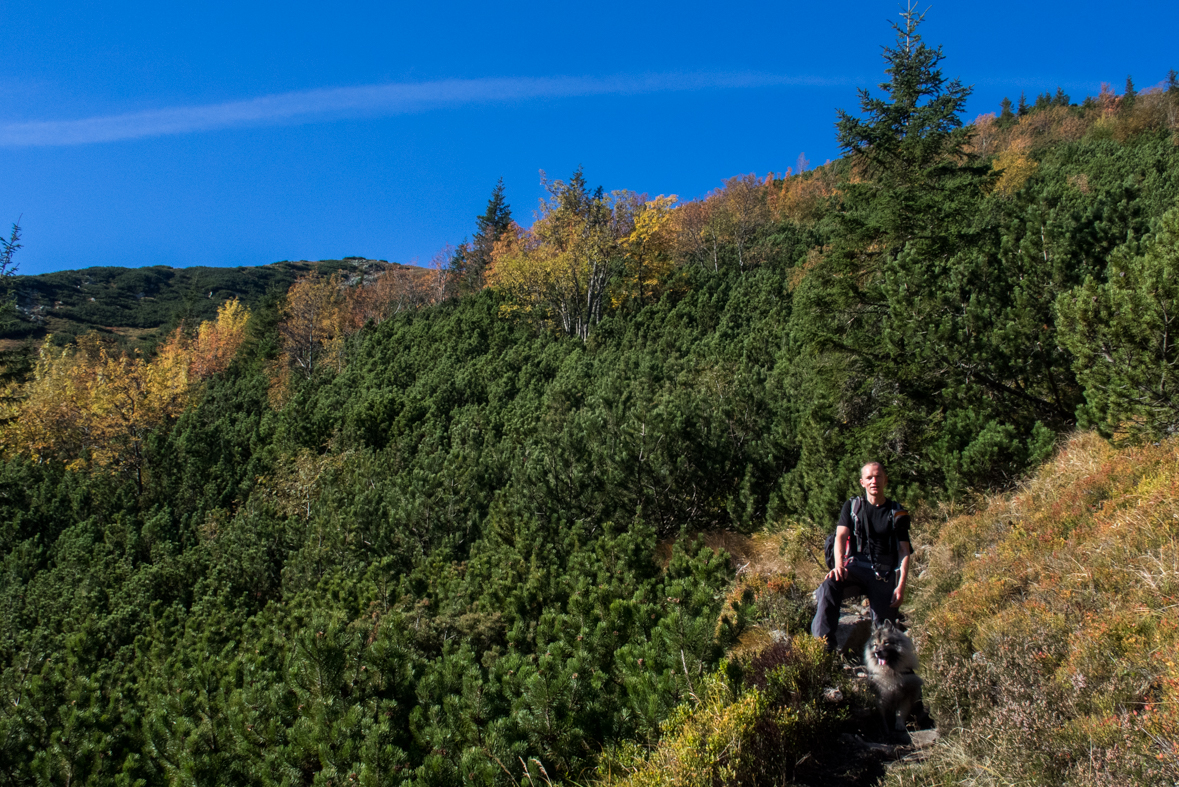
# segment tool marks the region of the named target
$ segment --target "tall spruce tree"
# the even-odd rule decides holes
[[[802,488],[826,489],[820,506],[832,506],[844,489],[837,479],[849,476],[868,455],[887,456],[896,465],[894,478],[957,491],[999,482],[1035,454],[1048,431],[1043,424],[1064,425],[1071,417],[1071,398],[1044,392],[1069,387],[1053,375],[1069,375],[1068,364],[1051,352],[1020,364],[1043,343],[1043,334],[1031,337],[1032,319],[1024,277],[1035,272],[1032,258],[1018,258],[1019,269],[998,258],[998,219],[983,208],[990,173],[964,155],[971,131],[959,119],[971,89],[941,74],[942,49],[928,47],[917,32],[922,17],[910,8],[896,27],[896,45],[885,49],[887,97],[876,99],[861,89],[861,118],[841,111],[837,128],[852,168],[833,240],[822,261],[797,292],[793,322],[795,340],[811,367],[800,384],[798,422],[814,451],[805,452],[798,469]]]
[[[461,244],[456,250],[451,262],[451,268],[458,274],[464,290],[471,291],[481,289],[484,282],[484,273],[491,260],[495,244],[512,223],[511,207],[506,201],[504,184],[501,176],[494,188],[484,213],[476,217],[476,232],[471,242]]]
[[[1013,104],[1009,98],[1005,96],[1001,102],[1001,112],[999,118],[1000,126],[1005,128],[1011,126],[1015,121],[1015,115],[1012,109]]]
[[[947,205],[945,190],[953,184],[971,132],[959,119],[971,90],[956,79],[947,81],[938,67],[944,57],[940,46],[932,49],[923,42],[917,30],[923,18],[911,7],[902,14],[904,25],[893,25],[897,35],[896,45],[883,51],[889,80],[879,86],[887,95],[875,98],[867,89],[859,89],[861,118],[839,109],[837,125],[838,143],[852,163],[853,171],[865,180],[852,184],[843,218],[858,256],[885,258],[894,255],[902,244],[917,239],[934,240]]]
[[[887,97],[874,98],[868,89],[858,89],[862,120],[843,110],[838,111],[837,131],[840,147],[858,163],[867,166],[869,174],[889,181],[908,182],[925,170],[965,147],[966,135],[959,116],[971,91],[956,79],[947,81],[938,68],[944,57],[941,47],[931,48],[924,43],[918,31],[924,17],[911,7],[902,14],[903,24],[892,23],[897,35],[895,47],[885,47],[884,54],[889,80],[879,85]]]

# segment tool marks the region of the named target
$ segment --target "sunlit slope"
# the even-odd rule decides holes
[[[1179,481],[1179,439],[1142,447],[1117,449],[1092,433],[1075,436],[1017,492],[992,498],[975,513],[949,517],[932,536],[915,610],[928,690],[938,720],[946,731],[962,727],[938,758],[918,771],[897,774],[903,783],[956,783],[963,779],[989,783],[1173,783],[1179,773]]]

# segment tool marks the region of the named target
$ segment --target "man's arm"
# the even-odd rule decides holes
[[[834,558],[834,567],[828,574],[826,578],[833,578],[837,580],[843,580],[846,575],[846,569],[844,565],[848,540],[851,532],[849,527],[839,525],[836,529],[835,538],[833,546]]]
[[[909,541],[901,541],[897,543],[900,560],[898,571],[898,577],[896,586],[894,590],[891,606],[898,609],[904,601],[911,551],[911,547]]]

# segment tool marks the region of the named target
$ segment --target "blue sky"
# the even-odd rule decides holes
[[[21,219],[25,245],[16,258],[25,274],[99,265],[257,265],[284,259],[318,259],[357,255],[424,264],[444,245],[465,239],[501,175],[516,218],[528,224],[540,195],[539,170],[563,179],[581,164],[591,184],[699,198],[734,174],[784,172],[803,152],[813,164],[838,156],[833,127],[836,108],[856,109],[855,89],[882,81],[881,46],[893,40],[888,24],[901,10],[896,2],[603,4],[535,3],[58,3],[0,0],[5,57],[0,58],[0,225]],[[922,30],[927,42],[945,47],[944,72],[976,87],[967,118],[996,109],[1002,97],[1063,88],[1078,101],[1108,81],[1120,92],[1129,73],[1140,89],[1159,82],[1179,63],[1179,2],[1128,2],[1112,5],[1094,2],[1002,4],[933,2]]]

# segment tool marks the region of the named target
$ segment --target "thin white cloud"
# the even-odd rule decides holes
[[[350,114],[387,115],[420,112],[435,108],[553,98],[654,93],[658,92],[786,86],[819,86],[844,84],[846,80],[798,77],[759,73],[724,74],[656,74],[641,76],[455,79],[416,83],[396,83],[291,92],[226,103],[168,108],[72,120],[32,121],[0,124],[0,147],[68,146],[278,123],[312,122]]]

